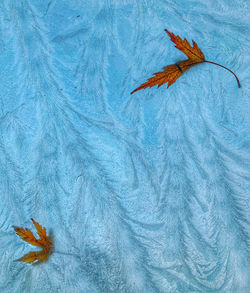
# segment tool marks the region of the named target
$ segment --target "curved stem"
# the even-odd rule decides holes
[[[75,257],[80,258],[80,256],[76,254],[72,253],[63,252],[59,251],[54,251],[53,254],[56,254],[54,253],[58,254],[70,256],[74,256]]]
[[[221,67],[227,70],[232,73],[235,77],[237,81],[238,87],[240,88],[241,87],[240,82],[238,78],[235,73],[228,68],[224,66],[217,63],[205,60],[204,62],[216,65]]]

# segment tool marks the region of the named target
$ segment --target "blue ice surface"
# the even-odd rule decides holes
[[[194,293],[207,292],[250,293],[249,251],[250,123],[249,49],[250,45],[248,0],[164,0],[1,0],[0,8],[0,186],[0,293],[26,292],[114,293]],[[142,90],[130,95],[131,91],[165,66],[186,58],[184,54],[176,49],[165,32],[165,28],[183,38],[196,41],[208,60],[220,63],[236,72],[242,85],[239,90],[234,76],[222,68],[209,64],[197,65],[184,74],[169,88],[165,85]],[[13,225],[33,229],[31,217],[54,233],[55,252],[46,263],[36,266],[14,261],[35,248],[20,239],[13,230]]]

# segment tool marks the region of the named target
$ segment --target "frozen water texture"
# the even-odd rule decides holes
[[[247,0],[198,1],[182,0],[0,0],[0,64],[1,68],[0,113],[0,293],[24,292],[117,293],[189,293],[208,292],[249,293],[249,165],[250,161],[249,100],[249,4]],[[240,90],[232,74],[223,69],[210,64],[197,65],[182,76],[169,89],[165,86],[138,91],[133,96],[129,93],[163,67],[186,57],[173,46],[164,28],[190,40],[195,40],[209,60],[223,64],[237,73],[242,85]],[[15,235],[12,225],[32,228],[31,217],[54,233],[56,251],[45,264],[34,266],[13,261],[34,249]]]

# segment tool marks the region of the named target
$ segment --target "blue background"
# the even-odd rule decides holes
[[[196,0],[70,0],[1,0],[0,5],[0,185],[0,292],[76,292],[187,293],[210,292],[241,293],[250,292],[249,279],[249,165],[250,161],[249,102],[249,4],[247,0]],[[166,65],[185,59],[184,54],[176,49],[165,32],[165,28],[183,38],[196,41],[208,60],[223,64],[237,73],[242,85],[240,90],[233,75],[223,69],[210,64],[203,64],[192,68],[182,76],[168,90],[166,85],[139,91],[132,95],[129,93]],[[45,264],[34,266],[14,261],[35,248],[20,239],[13,230],[13,225],[34,229],[30,217],[54,232],[56,251]]]

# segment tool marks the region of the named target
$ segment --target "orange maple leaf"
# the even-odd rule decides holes
[[[52,235],[48,236],[47,237],[46,228],[44,228],[38,223],[33,219],[31,219],[37,231],[37,233],[40,238],[41,239],[37,239],[34,235],[29,229],[25,228],[14,227],[15,233],[19,236],[25,241],[35,246],[39,246],[43,249],[40,251],[34,251],[27,254],[22,257],[23,258],[18,259],[18,261],[33,263],[33,262],[40,263],[48,260],[49,257],[53,251],[53,246],[54,248],[53,242]]]
[[[192,40],[192,47],[189,42],[185,38],[184,40],[165,29],[166,33],[170,36],[172,42],[175,43],[175,47],[183,52],[188,58],[188,59],[179,62],[175,64],[167,65],[169,66],[164,67],[164,71],[155,73],[153,74],[156,75],[150,78],[144,83],[131,92],[131,94],[139,90],[144,89],[148,87],[152,87],[156,85],[159,87],[168,82],[168,87],[174,83],[184,72],[193,66],[202,63],[210,63],[221,67],[231,72],[235,77],[237,81],[239,87],[240,87],[240,83],[237,76],[229,69],[224,66],[220,65],[220,64],[205,60],[205,56],[204,55],[196,43]]]

